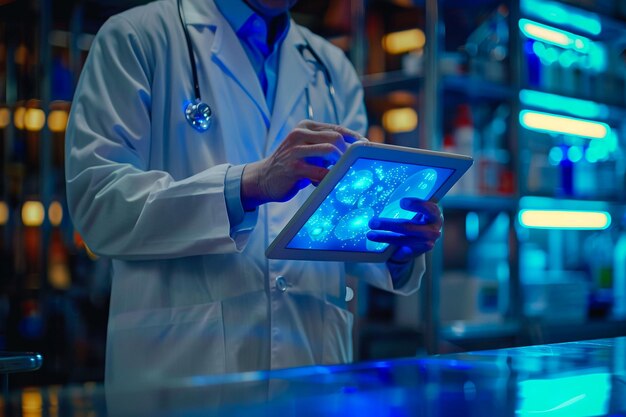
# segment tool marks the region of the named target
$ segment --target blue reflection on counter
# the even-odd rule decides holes
[[[520,402],[518,414],[524,417],[548,414],[552,417],[576,417],[605,415],[608,411],[608,407],[611,391],[610,373],[595,373],[587,375],[577,375],[554,378],[526,380],[519,383],[519,394]]]
[[[105,407],[105,393],[101,386],[79,389],[72,387],[50,391],[42,390],[43,404],[55,402],[64,415],[119,416],[203,416],[253,417],[282,416],[306,417],[311,416],[386,416],[390,417],[411,416],[446,417],[451,416],[526,417],[535,416],[558,417],[563,416],[574,417],[608,415],[626,416],[626,337],[609,339],[416,358],[399,359],[347,365],[319,366],[156,381],[149,381],[145,386],[129,385],[107,390]],[[22,407],[21,397],[18,393],[5,403],[4,415],[21,415]]]

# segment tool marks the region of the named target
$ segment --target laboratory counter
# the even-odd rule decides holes
[[[140,387],[132,386],[107,389],[98,384],[30,389],[16,392],[4,404],[4,415],[55,416],[281,416],[478,416],[626,416],[626,337],[465,353],[334,366],[320,366],[216,376],[201,376],[152,384]]]

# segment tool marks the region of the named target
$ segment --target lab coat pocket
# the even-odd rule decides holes
[[[119,383],[126,384],[130,382],[148,381],[152,382],[170,378],[210,373],[224,373],[225,365],[224,334],[222,320],[222,307],[220,301],[207,304],[195,305],[183,307],[146,310],[125,313],[112,317],[108,335],[107,366],[107,383]]]
[[[352,330],[354,318],[352,313],[347,310],[336,306],[330,303],[325,304],[324,339],[323,364],[328,364],[347,363],[352,362],[353,358],[352,335]]]

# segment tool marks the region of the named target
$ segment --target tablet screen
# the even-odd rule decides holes
[[[454,169],[387,161],[382,161],[364,158],[357,158],[349,169],[289,243],[286,248],[293,249],[374,252],[383,252],[389,244],[370,241],[366,237],[369,221],[375,216],[390,218],[412,219],[417,213],[401,209],[400,200],[404,197],[415,197],[428,201],[455,171]]]

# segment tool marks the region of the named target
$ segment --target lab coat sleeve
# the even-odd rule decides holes
[[[247,234],[239,233],[235,241],[230,235],[230,228],[224,194],[225,178],[229,164],[220,164],[185,179],[175,180],[168,172],[148,169],[152,117],[160,117],[151,113],[151,54],[130,22],[120,15],[109,20],[98,33],[91,49],[76,92],[67,131],[66,152],[66,181],[69,210],[75,225],[92,251],[103,256],[133,260],[167,258],[241,251],[247,240]]]
[[[402,280],[401,285],[397,285],[385,263],[350,263],[346,264],[346,271],[348,275],[358,278],[364,279],[370,284],[378,288],[389,291],[393,293],[404,295],[409,295],[419,290],[421,280],[426,268],[425,263],[425,255],[421,255],[414,259],[414,264],[410,276]]]
[[[343,62],[342,66],[334,77],[340,80],[336,87],[339,100],[338,106],[343,125],[364,135],[367,129],[367,117],[364,104],[364,96],[363,89],[355,70],[344,56],[338,56],[331,62]],[[394,293],[407,295],[415,292],[419,289],[422,277],[425,271],[425,255],[416,258],[409,277],[393,277],[385,263],[346,263],[346,273],[357,278],[365,279],[368,283],[377,287]],[[344,54],[339,50],[340,55]],[[400,285],[395,284],[399,281]]]

